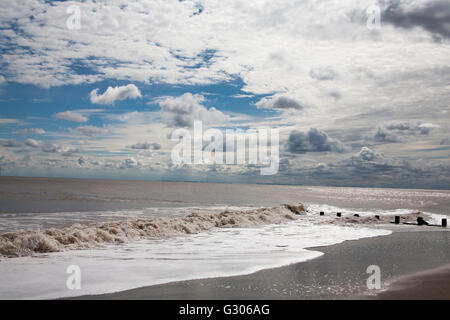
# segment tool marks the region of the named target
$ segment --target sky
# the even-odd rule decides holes
[[[231,0],[69,1],[1,0],[0,5],[0,161],[1,175],[162,180],[343,186],[450,189],[450,1],[430,0],[329,0],[237,1]],[[170,155],[177,141],[169,139],[174,130],[184,128],[191,131],[194,121],[202,121],[204,128],[235,129],[279,129],[279,172],[273,175],[261,176],[259,167],[252,164],[174,164]]]

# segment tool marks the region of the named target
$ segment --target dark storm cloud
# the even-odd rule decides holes
[[[450,3],[448,0],[442,1],[435,1],[419,8],[414,8],[410,11],[407,6],[402,6],[401,1],[395,0],[397,1],[391,1],[382,14],[382,21],[390,23],[397,27],[409,29],[416,27],[421,27],[430,32],[441,37],[450,38],[450,27],[449,23],[450,19]]]
[[[340,141],[336,140],[330,139],[326,133],[319,130],[315,128],[311,128],[308,132],[302,132],[294,130],[290,134],[287,143],[287,150],[292,153],[301,154],[309,152],[343,152],[347,149]]]

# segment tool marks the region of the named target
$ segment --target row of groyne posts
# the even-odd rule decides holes
[[[417,223],[408,222],[404,222],[401,224],[412,225],[423,225],[430,226],[443,227],[447,227],[447,220],[446,218],[442,218],[441,223],[441,225],[434,224],[430,224],[423,219],[423,217],[418,217],[417,219]],[[400,216],[396,216],[395,215],[393,223],[391,220],[391,223],[396,224],[400,224]],[[342,213],[341,212],[337,212],[336,216],[338,217],[342,217]],[[324,216],[325,212],[324,211],[320,211],[320,216]],[[375,215],[376,219],[380,220],[380,216],[379,215]],[[359,214],[355,214],[352,216],[356,217],[359,217]]]

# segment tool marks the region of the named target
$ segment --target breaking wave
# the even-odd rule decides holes
[[[220,213],[192,213],[183,217],[136,218],[118,221],[86,224],[75,224],[69,227],[22,231],[0,234],[0,257],[17,257],[28,256],[38,253],[46,253],[70,250],[95,248],[107,244],[119,244],[142,239],[159,239],[190,234],[195,234],[215,228],[245,228],[284,223],[301,218],[314,224],[350,226],[355,225],[386,225],[393,221],[395,216],[399,215],[402,222],[415,222],[420,216],[432,223],[436,223],[437,219],[434,215],[410,210],[399,210],[371,213],[346,210],[341,217],[336,217],[335,208],[327,208],[327,214],[320,216],[318,214],[321,207],[310,206],[307,208],[301,204],[297,205],[285,205],[275,207],[235,210],[226,210]]]
[[[277,224],[297,219],[299,215],[305,215],[307,211],[302,204],[297,206],[287,205],[270,208],[263,208],[241,211],[226,211],[216,214],[205,214],[193,213],[184,217],[137,219],[122,221],[91,224],[76,224],[69,227],[57,229],[48,229],[40,231],[24,231],[7,233],[0,235],[0,257],[15,257],[28,256],[37,253],[45,253],[97,247],[103,244],[112,243],[120,243],[147,238],[162,238],[187,234],[194,234],[214,228],[253,227],[269,224]]]

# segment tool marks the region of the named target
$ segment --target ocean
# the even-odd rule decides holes
[[[317,258],[323,253],[307,248],[331,245],[345,241],[387,235],[392,232],[390,222],[394,215],[402,215],[405,220],[414,219],[420,211],[430,223],[437,223],[450,212],[450,192],[441,190],[410,190],[371,188],[322,187],[133,181],[0,177],[0,298],[24,299],[29,298],[56,298],[115,292],[140,287],[184,280],[240,275]],[[70,266],[77,266],[81,272],[81,288],[69,290],[67,282]],[[343,213],[341,219],[336,216],[337,212]]]

